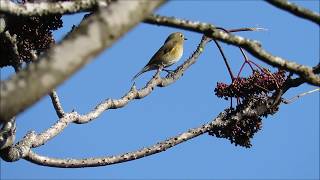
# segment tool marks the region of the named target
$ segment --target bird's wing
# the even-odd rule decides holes
[[[147,65],[155,64],[157,65],[161,65],[161,61],[160,57],[163,57],[168,55],[168,53],[169,53],[173,50],[175,46],[174,47],[173,42],[168,42],[166,43],[154,54],[150,60]]]
[[[165,56],[168,56],[168,52],[169,53],[175,49],[173,42],[167,42],[154,54],[148,63],[142,70],[133,77],[132,81],[145,72],[159,68],[160,65],[162,65],[162,61]]]

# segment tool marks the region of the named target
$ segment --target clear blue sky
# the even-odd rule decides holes
[[[220,139],[206,135],[201,136],[161,153],[134,161],[103,167],[76,169],[63,169],[38,166],[23,160],[12,163],[1,161],[1,179],[56,179],[60,178],[77,179],[91,178],[96,179],[132,178],[137,179],[163,178],[243,179],[319,179],[319,92],[303,97],[290,105],[282,105],[278,113],[263,120],[263,129],[254,136],[252,148],[248,149],[232,145],[227,139]],[[71,157],[78,158],[113,155],[148,146],[209,121],[229,106],[229,102],[215,97],[213,90],[217,82],[230,80],[220,55],[214,44],[210,43],[200,57],[199,61],[190,68],[179,81],[165,88],[157,88],[149,97],[129,103],[125,108],[107,111],[99,118],[90,123],[82,125],[71,124],[65,131],[45,145],[33,150],[42,155],[63,158]],[[206,22],[229,29],[243,27],[263,27],[269,30],[261,32],[243,32],[238,34],[261,42],[264,48],[276,55],[304,64],[312,66],[319,62],[319,26],[280,10],[262,1],[175,1],[166,4],[157,11],[159,14]],[[161,45],[169,33],[177,31],[183,32],[187,38],[183,57],[179,64],[191,55],[201,38],[200,34],[141,23],[110,48],[56,89],[61,98],[65,111],[69,112],[74,109],[81,113],[86,113],[102,100],[108,98],[119,98],[128,91],[131,85],[131,78],[142,68]],[[53,124],[57,119],[49,98],[45,97],[18,117],[17,126],[17,140],[21,139],[30,129],[40,133]],[[241,55],[236,47],[222,44],[235,72],[242,61]],[[82,18],[78,16],[64,16],[64,27],[55,33],[56,39],[61,39],[62,35],[69,31],[72,24],[77,24]],[[284,97],[289,98],[298,94],[316,88],[309,85],[304,85],[287,93]],[[298,4],[319,12],[319,1],[294,1]],[[141,88],[154,72],[149,72],[141,76],[137,81],[137,86]],[[11,68],[2,68],[1,79],[5,79],[12,72]],[[250,56],[252,60],[262,65],[262,62]]]

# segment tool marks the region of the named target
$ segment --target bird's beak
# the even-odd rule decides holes
[[[186,38],[184,38],[184,40],[189,40]]]

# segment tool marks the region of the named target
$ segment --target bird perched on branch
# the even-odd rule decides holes
[[[175,63],[182,57],[183,51],[184,40],[187,40],[181,32],[177,32],[170,34],[165,41],[163,45],[152,57],[145,67],[138,73],[134,76],[132,80],[136,79],[138,76],[148,71],[155,70],[157,70],[168,67],[174,64]]]

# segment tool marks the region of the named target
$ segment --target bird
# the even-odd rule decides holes
[[[169,35],[160,49],[154,54],[150,60],[144,67],[144,68],[135,75],[132,79],[132,81],[142,74],[148,71],[155,70],[157,70],[168,67],[174,64],[179,61],[183,54],[183,49],[184,41],[188,39],[180,32],[174,32]]]

